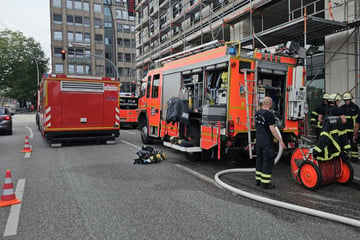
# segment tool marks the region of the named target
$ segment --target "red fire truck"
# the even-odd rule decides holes
[[[120,88],[120,120],[121,126],[125,126],[136,127],[138,123],[138,112],[139,114],[138,105],[138,101],[137,86],[135,82],[122,82]]]
[[[303,120],[305,116],[304,109],[306,105],[306,89],[304,82],[303,60],[289,56],[290,52],[286,52],[286,48],[277,49],[252,51],[240,48],[240,42],[228,42],[216,47],[209,48],[210,43],[157,61],[161,64],[159,68],[149,71],[143,83],[139,101],[143,106],[139,115],[139,126],[142,142],[149,145],[154,139],[161,139],[166,146],[184,152],[190,160],[202,158],[215,158],[220,159],[223,154],[232,153],[247,152],[252,160],[254,154],[255,136],[254,115],[259,106],[259,102],[266,96],[270,96],[273,100],[273,110],[277,120],[277,125],[281,132],[285,143],[291,148],[296,148],[299,131],[299,122]]]
[[[39,89],[38,105],[39,109],[39,128],[43,136],[53,144],[60,144],[64,141],[74,140],[89,139],[105,140],[109,143],[114,142],[115,138],[119,136],[120,123],[119,96],[119,87],[120,83],[114,78],[52,74],[45,74],[42,79]]]

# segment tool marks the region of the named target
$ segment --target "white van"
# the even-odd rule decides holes
[[[8,109],[10,113],[10,114],[14,115],[16,112],[16,104],[10,104],[3,106],[7,108],[8,108]]]

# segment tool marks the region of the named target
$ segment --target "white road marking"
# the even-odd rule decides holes
[[[19,219],[21,207],[22,202],[11,206],[9,215],[5,229],[4,234],[4,236],[9,236],[16,235]],[[21,202],[22,200],[25,184],[25,179],[19,179],[17,185],[15,193],[17,200],[18,198]]]
[[[30,158],[31,154],[31,152],[26,152],[24,156],[24,158]]]
[[[122,130],[120,130],[120,133],[123,132],[130,134],[134,134],[135,136],[136,133],[132,131]]]
[[[122,142],[136,149],[140,149],[142,148],[138,146],[124,140],[119,140]]]
[[[33,138],[34,135],[32,129],[29,127],[25,127],[28,129],[29,133],[29,137],[30,139]]]

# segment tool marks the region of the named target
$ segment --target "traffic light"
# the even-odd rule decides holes
[[[62,49],[61,52],[62,56],[62,60],[65,60],[66,59],[66,55],[64,54],[66,54],[66,50],[64,49]]]

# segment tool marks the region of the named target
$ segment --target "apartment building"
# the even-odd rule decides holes
[[[51,28],[51,45],[52,73],[58,73],[83,75],[119,77],[121,82],[128,82],[135,81],[135,17],[133,13],[128,11],[127,0],[50,0]],[[66,59],[62,60],[61,50],[66,49]]]
[[[331,0],[231,0],[136,0],[136,67],[137,79],[143,78],[149,69],[155,68],[158,60],[173,54],[179,53],[214,40],[233,41],[240,41],[243,47],[252,48],[265,48],[293,41],[297,42],[306,49],[310,46],[315,46],[319,51],[312,53],[308,52],[305,62],[307,69],[308,90],[309,96],[321,98],[321,91],[345,91],[360,84],[360,40],[359,33],[360,5],[359,0]],[[359,98],[359,92],[356,88],[355,98]],[[339,79],[348,82],[344,85]],[[338,53],[341,49],[343,54]]]

